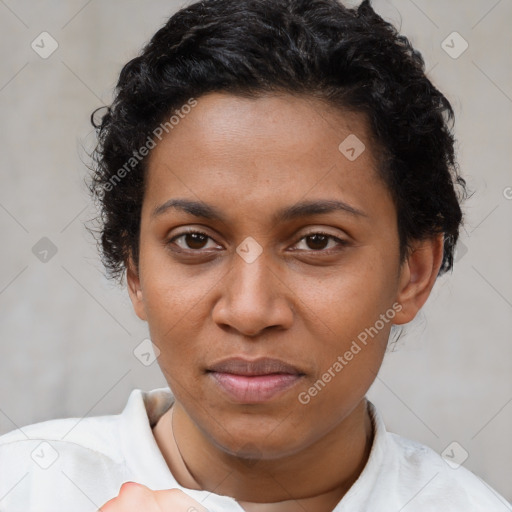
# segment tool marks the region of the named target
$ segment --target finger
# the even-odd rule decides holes
[[[143,509],[147,512],[160,512],[160,508],[156,501],[154,491],[143,485],[135,482],[124,482],[121,487],[118,496],[110,500],[101,507],[98,512],[138,512]]]
[[[172,489],[170,490],[155,491],[154,493],[156,501],[162,512],[168,512],[172,510],[172,512],[208,512],[208,509],[179,489]]]
[[[110,500],[102,506],[98,512],[138,512],[143,509],[146,512],[187,512],[209,512],[206,508],[185,493],[178,489],[154,491],[143,485],[133,482],[125,482],[121,487],[118,496]]]

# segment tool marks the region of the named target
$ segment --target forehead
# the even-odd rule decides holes
[[[166,134],[149,155],[144,209],[149,211],[171,198],[184,197],[217,205],[225,211],[239,212],[243,206],[247,212],[260,212],[280,203],[291,203],[314,198],[340,199],[363,211],[363,204],[387,197],[387,189],[378,177],[377,169],[378,163],[366,121],[362,114],[342,111],[312,97],[285,95],[269,95],[256,98],[244,98],[223,93],[212,93],[199,98],[196,105]]]

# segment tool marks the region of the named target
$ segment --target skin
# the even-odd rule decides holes
[[[162,512],[166,511],[179,512],[208,512],[207,509],[181,491],[177,489],[162,491],[153,491],[145,486],[134,482],[125,482],[121,487],[118,497],[110,500],[101,507],[99,512],[115,512],[119,511],[130,512],[139,512],[143,510],[146,512]]]
[[[311,512],[329,512],[357,479],[368,459],[373,434],[364,396],[376,377],[384,355],[392,322],[386,324],[323,389],[305,405],[297,397],[312,387],[362,332],[399,303],[393,324],[409,323],[428,298],[441,264],[443,243],[442,236],[414,242],[405,262],[400,263],[396,210],[387,186],[377,175],[377,158],[364,116],[342,111],[309,97],[270,94],[253,100],[219,92],[199,97],[197,106],[153,149],[149,157],[146,188],[141,217],[139,268],[128,260],[127,285],[136,314],[148,323],[152,341],[160,349],[159,364],[176,398],[175,406],[161,418],[154,430],[155,439],[180,485],[234,497],[249,512],[272,512],[305,509]],[[264,403],[247,404],[231,401],[205,371],[214,363],[232,356],[278,358],[300,369],[304,374],[296,385]],[[275,212],[305,200],[339,200],[362,212],[358,215],[340,210],[275,223]],[[217,208],[224,217],[223,221],[200,218],[174,208],[153,216],[155,209],[170,199],[201,201]],[[337,148],[349,134],[355,134],[367,148],[355,161],[349,161]],[[249,235],[261,246],[262,253],[250,264],[235,251]],[[204,233],[209,239],[173,238],[189,230]],[[333,237],[319,241],[306,236],[321,232]],[[184,463],[178,460],[172,439],[176,438]]]

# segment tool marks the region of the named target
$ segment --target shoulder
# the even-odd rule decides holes
[[[50,420],[21,427],[0,436],[0,464],[2,455],[14,450],[18,451],[29,450],[43,443],[46,446],[54,446],[66,450],[80,448],[93,451],[97,453],[101,453],[115,461],[120,462],[122,457],[118,444],[119,434],[119,415],[114,415],[83,418],[66,418]]]
[[[512,512],[512,508],[502,496],[476,475],[463,466],[467,453],[462,446],[454,443],[441,455],[428,446],[387,430],[382,416],[374,404],[368,401],[368,408],[374,429],[374,439],[368,461],[359,478],[347,494],[342,507],[335,512],[343,512],[355,509],[370,510],[378,510],[382,512],[395,512],[399,510],[413,510],[417,512],[430,512],[435,509],[445,512],[472,512],[507,511]]]
[[[33,510],[34,500],[36,500],[41,511],[47,510],[60,511],[72,506],[75,511],[90,510],[91,501],[99,506],[112,497],[112,490],[117,488],[130,477],[124,461],[123,452],[119,440],[118,415],[82,418],[70,418],[50,420],[25,426],[12,431],[0,437],[0,497],[3,510],[11,512]]]
[[[462,465],[465,458],[463,448],[459,445],[455,445],[445,453],[445,458],[426,445],[393,433],[387,432],[387,439],[401,487],[409,491],[411,503],[419,510],[430,510],[434,505],[438,506],[442,505],[444,512],[457,511],[486,512],[490,510],[511,510],[507,501],[476,475]]]
[[[76,512],[91,510],[91,502],[95,506],[94,510],[117,494],[122,483],[142,475],[158,486],[168,483],[172,478],[153,438],[151,427],[172,402],[173,398],[168,387],[147,391],[133,389],[121,414],[88,417],[62,418],[32,424],[15,429],[0,437],[0,503],[4,512],[28,512],[37,504],[37,511],[66,512],[72,510]]]

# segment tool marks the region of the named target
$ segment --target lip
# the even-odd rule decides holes
[[[220,388],[234,401],[238,403],[251,404],[261,403],[269,401],[288,390],[297,384],[305,374],[294,366],[279,359],[263,358],[252,360],[237,357],[220,361],[207,369],[207,373]]]

